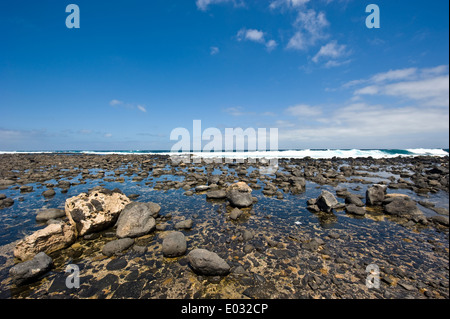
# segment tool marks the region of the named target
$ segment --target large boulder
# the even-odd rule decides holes
[[[129,198],[119,191],[112,191],[105,189],[97,189],[87,193],[83,193],[77,196],[67,199],[65,205],[65,212],[71,224],[75,226],[79,236],[80,236],[99,231],[114,225],[123,209],[131,202]]]
[[[65,223],[54,223],[56,224],[51,224],[44,228],[37,231],[21,240],[16,245],[14,251],[14,256],[23,261],[31,258],[41,252],[50,253],[70,246],[76,239],[76,234],[73,226]]]
[[[371,206],[378,206],[382,205],[383,201],[385,198],[387,187],[386,185],[382,185],[376,184],[371,187],[368,188],[366,192],[366,205]]]
[[[333,194],[326,190],[323,190],[322,192],[317,199],[315,204],[316,204],[321,211],[326,212],[331,212],[333,208],[337,206],[339,203]]]
[[[130,238],[139,237],[145,235],[155,229],[156,224],[155,217],[157,217],[159,213],[161,208],[158,204],[149,202],[149,203],[134,202],[129,204],[125,207],[121,213],[117,222],[117,227],[116,234],[119,238],[132,237]]]
[[[166,235],[164,238],[162,246],[163,255],[166,257],[176,257],[184,255],[186,251],[187,247],[186,239],[183,233],[176,231],[175,231]]]
[[[18,285],[18,286],[32,281],[48,271],[52,265],[52,258],[43,252],[36,254],[33,259],[17,264],[10,269],[9,273],[14,284]]]
[[[191,266],[195,272],[201,275],[213,276],[222,275],[226,275],[230,272],[230,267],[226,261],[221,258],[215,253],[209,251],[205,249],[194,249],[187,255],[188,259]]]
[[[253,199],[251,194],[252,190],[246,183],[242,182],[238,182],[229,186],[226,191],[226,194],[227,198],[232,206],[240,208],[247,207],[251,206],[253,203]]]

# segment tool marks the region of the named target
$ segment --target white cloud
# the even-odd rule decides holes
[[[332,41],[327,44],[321,47],[319,51],[312,59],[313,62],[318,63],[321,58],[326,58],[337,59],[348,54],[347,50],[346,45],[339,45],[336,41]]]
[[[231,115],[236,117],[245,115],[248,113],[244,112],[244,111],[242,107],[238,106],[236,107],[230,107],[225,109],[224,112],[225,112]]]
[[[318,116],[322,114],[322,112],[321,108],[317,107],[310,106],[305,104],[300,104],[293,106],[289,107],[284,111],[288,114],[297,117],[313,117]]]
[[[391,70],[387,72],[381,73],[374,75],[371,79],[371,81],[376,82],[382,82],[396,80],[405,80],[410,79],[415,76],[417,72],[417,68],[406,68],[408,69]]]
[[[242,29],[238,31],[237,37],[238,41],[247,40],[261,43],[265,42],[264,37],[264,32],[254,29],[250,29],[242,28]]]
[[[258,43],[264,44],[266,48],[269,52],[275,49],[278,45],[276,41],[272,39],[267,41],[266,41],[265,37],[265,33],[263,31],[255,29],[250,29],[242,28],[242,29],[238,31],[237,36],[236,36],[238,41],[250,41]]]
[[[404,100],[408,100],[415,101],[419,105],[424,106],[449,107],[449,78],[447,65],[442,65],[437,67],[420,69],[418,68],[409,68],[393,70],[376,74],[368,79],[361,79],[348,82],[342,88],[349,88],[354,87],[354,96],[359,97],[366,95],[381,95],[395,97]],[[365,86],[358,88],[361,84],[365,84]]]
[[[207,11],[208,7],[211,5],[223,3],[234,3],[232,4],[236,7],[244,6],[244,1],[242,0],[196,0],[196,5],[199,10],[203,11]]]
[[[268,51],[270,51],[274,50],[277,46],[278,45],[276,41],[274,40],[270,40],[266,43],[266,47]]]
[[[112,100],[108,103],[112,106],[121,105],[125,104],[123,102],[115,99]]]
[[[120,107],[128,109],[136,109],[142,112],[146,113],[147,111],[145,106],[141,104],[137,104],[127,103],[126,102],[115,99],[114,99],[109,102],[110,106],[116,107]]]
[[[329,23],[324,13],[322,12],[317,13],[314,9],[310,9],[306,11],[299,11],[295,22],[294,27],[296,31],[289,41],[287,47],[289,49],[301,50],[305,50],[311,46],[315,45],[318,40],[327,38],[329,36],[325,32],[325,28],[329,26]]]
[[[218,47],[213,46],[211,47],[210,48],[210,53],[211,55],[215,55],[219,53],[220,51]]]
[[[280,140],[292,142],[320,142],[329,147],[333,147],[339,143],[347,143],[356,147],[357,143],[366,143],[363,145],[379,145],[385,143],[389,143],[390,138],[397,138],[400,136],[411,136],[415,134],[439,134],[448,133],[449,127],[448,121],[449,119],[448,109],[439,108],[429,109],[417,107],[386,108],[380,105],[371,105],[364,103],[357,103],[339,108],[332,113],[328,113],[327,117],[319,118],[309,127],[301,127],[280,131]]]
[[[354,92],[354,95],[358,96],[361,95],[374,95],[379,93],[379,87],[375,85],[370,85],[372,86],[367,86],[363,88],[359,89]]]
[[[141,105],[137,105],[137,109],[145,113],[148,111],[146,109],[145,106]]]
[[[105,133],[104,136],[106,138],[111,138],[112,136],[112,134],[110,133]]]
[[[271,9],[275,9],[280,7],[293,8],[297,8],[302,6],[309,2],[309,0],[275,0],[271,2],[269,6]]]

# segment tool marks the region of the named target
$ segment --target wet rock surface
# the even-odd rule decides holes
[[[12,198],[14,205],[0,209],[0,298],[257,298],[326,298],[331,299],[354,298],[449,298],[449,279],[448,208],[448,158],[425,157],[386,159],[293,159],[279,160],[279,170],[269,175],[261,174],[262,163],[174,163],[167,156],[147,155],[96,155],[2,154],[0,171],[3,199]],[[77,237],[75,241],[64,248],[48,253],[53,266],[28,283],[18,285],[10,270],[21,262],[13,257],[14,248],[20,240],[48,226],[36,220],[36,215],[48,208],[64,209],[66,200],[100,188],[107,193],[115,189],[144,203],[159,203],[160,211],[154,217],[156,229],[132,238],[118,238],[116,224]],[[214,253],[229,266],[228,271],[202,273],[194,269],[189,254],[198,249]],[[234,208],[225,194],[229,186],[240,182],[251,188],[251,206],[238,208],[243,213],[236,219],[229,218]],[[182,232],[187,244],[185,252],[174,257],[165,255],[165,238],[174,231]],[[67,264],[76,264],[80,270],[80,288],[68,289],[65,284]],[[322,211],[315,203],[323,191],[327,191],[339,202],[329,211]],[[368,265],[376,265],[380,271],[380,288],[367,288],[366,283]],[[381,184],[384,196],[366,202],[368,189]],[[348,213],[350,204],[364,211],[364,215]],[[44,197],[41,193],[50,188],[56,191],[52,197]],[[409,197],[408,202],[398,202],[396,198],[395,193]],[[192,222],[191,227],[176,228],[177,223]],[[385,208],[395,200],[397,213]],[[22,185],[33,186],[30,192],[21,192]],[[109,246],[113,248],[106,256],[102,251]],[[68,215],[58,219],[69,224]],[[216,197],[206,195],[217,191]]]

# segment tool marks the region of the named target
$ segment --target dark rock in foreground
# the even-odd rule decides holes
[[[377,206],[382,205],[383,201],[385,197],[387,186],[383,185],[376,184],[371,187],[368,188],[366,192],[366,205],[371,206]]]
[[[337,206],[339,203],[333,194],[326,190],[323,190],[321,194],[316,200],[316,204],[322,212],[331,212],[333,208]]]
[[[48,271],[52,265],[52,258],[43,252],[40,252],[32,259],[18,264],[11,268],[9,272],[13,282],[17,285],[21,285],[32,281]]]

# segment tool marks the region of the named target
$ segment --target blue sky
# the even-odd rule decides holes
[[[193,120],[202,120],[202,128],[215,127],[221,130],[232,127],[253,128],[279,128],[279,148],[420,148],[449,147],[449,1],[323,0],[203,0],[101,1],[73,0],[69,1],[41,0],[37,1],[1,1],[0,7],[0,150],[89,150],[170,149],[175,142],[169,139],[172,129],[183,127],[192,131]],[[380,7],[381,29],[367,29],[365,7],[372,2]],[[80,7],[80,29],[67,29],[65,8],[72,2]]]

